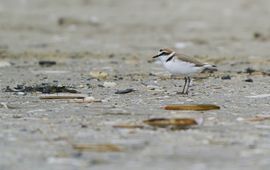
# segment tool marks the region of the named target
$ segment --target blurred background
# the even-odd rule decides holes
[[[252,55],[269,56],[270,36],[270,24],[269,20],[270,12],[270,1],[266,0],[203,0],[205,1],[191,0],[187,1],[183,0],[111,0],[0,0],[0,50],[6,50],[14,52],[33,51],[53,51],[57,50],[70,52],[87,51],[99,53],[142,53],[149,54],[158,49],[164,47],[174,48],[185,53],[192,54],[225,56],[229,55],[240,56]]]

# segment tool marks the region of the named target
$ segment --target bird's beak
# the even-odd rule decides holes
[[[160,56],[160,54],[156,55],[151,58],[156,58]]]

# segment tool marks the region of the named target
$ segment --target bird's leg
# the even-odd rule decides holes
[[[182,94],[186,93],[185,92],[185,88],[187,83],[187,77],[184,77],[185,81],[185,83],[183,87]]]
[[[187,84],[186,93],[184,94],[188,94],[189,86],[190,86],[191,78],[189,77],[187,77]]]

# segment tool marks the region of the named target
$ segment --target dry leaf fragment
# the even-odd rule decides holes
[[[90,151],[95,152],[119,152],[123,151],[123,149],[116,145],[112,144],[74,144],[72,145],[73,149],[77,150],[81,152],[85,151],[92,152]]]
[[[28,86],[23,84],[17,84],[17,86],[13,88],[11,88],[8,86],[4,89],[2,89],[6,92],[15,92],[32,93],[39,92],[45,94],[65,93],[80,93],[72,87],[70,85],[70,87],[62,85],[51,83],[42,83],[40,84],[32,85]]]
[[[83,99],[87,97],[86,95],[76,95],[66,94],[62,94],[60,95],[44,95],[40,96],[40,99]]]
[[[121,125],[113,125],[114,128],[120,128],[129,129],[133,129],[140,128],[140,129],[144,127],[145,126],[139,125],[131,125],[127,124],[123,124]]]
[[[165,127],[168,126],[185,127],[191,126],[194,125],[201,125],[203,122],[203,118],[173,118],[169,119],[165,118],[152,118],[154,119],[150,119],[143,121],[143,122],[151,126]]]
[[[259,121],[270,120],[270,115],[256,115],[255,117],[247,119],[249,121]]]
[[[168,110],[188,110],[201,111],[212,110],[216,110],[220,109],[220,107],[216,105],[210,104],[198,104],[188,105],[180,104],[177,104],[173,105],[169,105],[162,107],[163,109]]]

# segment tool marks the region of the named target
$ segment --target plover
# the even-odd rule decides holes
[[[175,76],[179,75],[184,76],[185,82],[183,89],[181,93],[184,94],[188,94],[188,91],[191,80],[191,78],[194,74],[199,73],[206,69],[215,70],[216,70],[216,66],[215,65],[211,65],[207,63],[202,63],[193,58],[190,57],[182,54],[178,54],[174,51],[170,49],[160,49],[159,53],[152,58],[159,58],[166,70],[170,72],[173,76]]]

